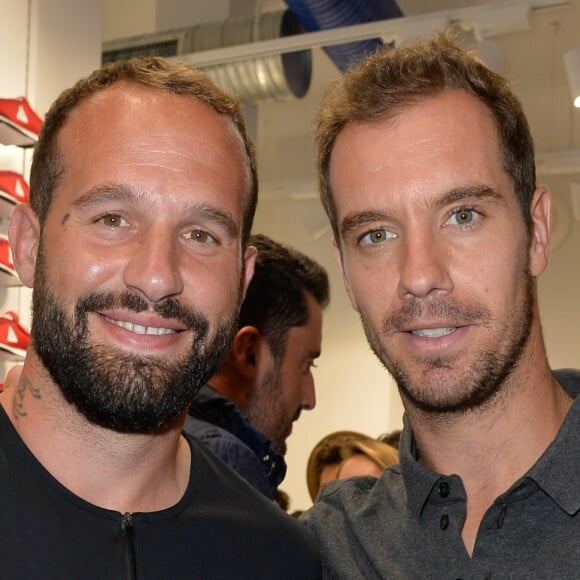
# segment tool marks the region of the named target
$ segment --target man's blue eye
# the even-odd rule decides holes
[[[369,232],[362,237],[361,241],[363,244],[372,245],[380,244],[393,237],[393,234],[384,228],[380,228]]]
[[[369,240],[373,243],[379,243],[385,240],[386,238],[386,234],[384,230],[376,230],[378,231],[371,232],[369,235]]]
[[[458,225],[463,225],[468,224],[472,222],[474,218],[474,211],[469,209],[463,209],[454,213],[455,219]]]

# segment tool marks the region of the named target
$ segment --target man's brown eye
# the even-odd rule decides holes
[[[121,225],[122,225],[122,220],[121,216],[113,214],[109,214],[100,218],[99,222],[100,221],[105,225],[109,227],[117,227]]]
[[[203,230],[191,230],[186,237],[192,240],[204,244],[208,244],[216,241],[208,232]]]

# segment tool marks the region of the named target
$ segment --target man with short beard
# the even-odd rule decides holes
[[[243,303],[233,346],[225,362],[193,399],[184,429],[195,436],[269,499],[274,499],[276,491],[286,473],[285,455],[287,439],[302,410],[310,410],[316,405],[312,367],[320,354],[322,335],[322,310],[329,302],[329,286],[327,272],[312,259],[292,248],[283,245],[263,235],[253,235],[249,243],[258,250],[254,272]]]
[[[550,243],[550,191],[536,184],[532,138],[522,108],[505,79],[491,71],[444,34],[409,46],[400,46],[374,54],[340,79],[327,95],[317,118],[318,173],[323,203],[332,224],[337,255],[352,306],[359,312],[370,346],[396,381],[406,410],[400,447],[400,466],[388,468],[380,479],[364,479],[328,485],[304,521],[319,535],[325,577],[332,578],[578,578],[580,568],[580,376],[577,371],[553,373],[548,364],[539,317],[537,279],[547,267]]]
[[[234,578],[318,578],[318,554],[308,531],[276,509],[194,439],[181,432],[190,400],[223,360],[232,344],[240,304],[252,275],[256,251],[248,242],[257,196],[255,157],[237,104],[191,66],[154,57],[108,64],[60,95],[47,114],[31,165],[31,204],[16,207],[8,228],[14,261],[23,283],[33,287],[31,341],[18,384],[7,389],[0,397],[0,488],[2,500],[0,574],[3,579]]]

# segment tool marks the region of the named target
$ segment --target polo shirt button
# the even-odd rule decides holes
[[[450,488],[449,484],[445,481],[444,481],[439,484],[439,493],[442,498],[446,498],[449,496],[450,492]]]
[[[443,514],[440,520],[440,526],[441,530],[445,531],[448,527],[449,523],[449,517],[447,514]]]

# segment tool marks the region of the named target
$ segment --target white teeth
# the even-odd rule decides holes
[[[450,334],[455,331],[455,327],[445,327],[443,328],[425,329],[421,329],[413,331],[412,330],[412,334],[423,337],[436,338]]]
[[[163,335],[172,334],[177,331],[167,328],[157,327],[148,327],[140,325],[125,321],[116,320],[106,317],[109,322],[127,330],[134,333],[142,335]]]

